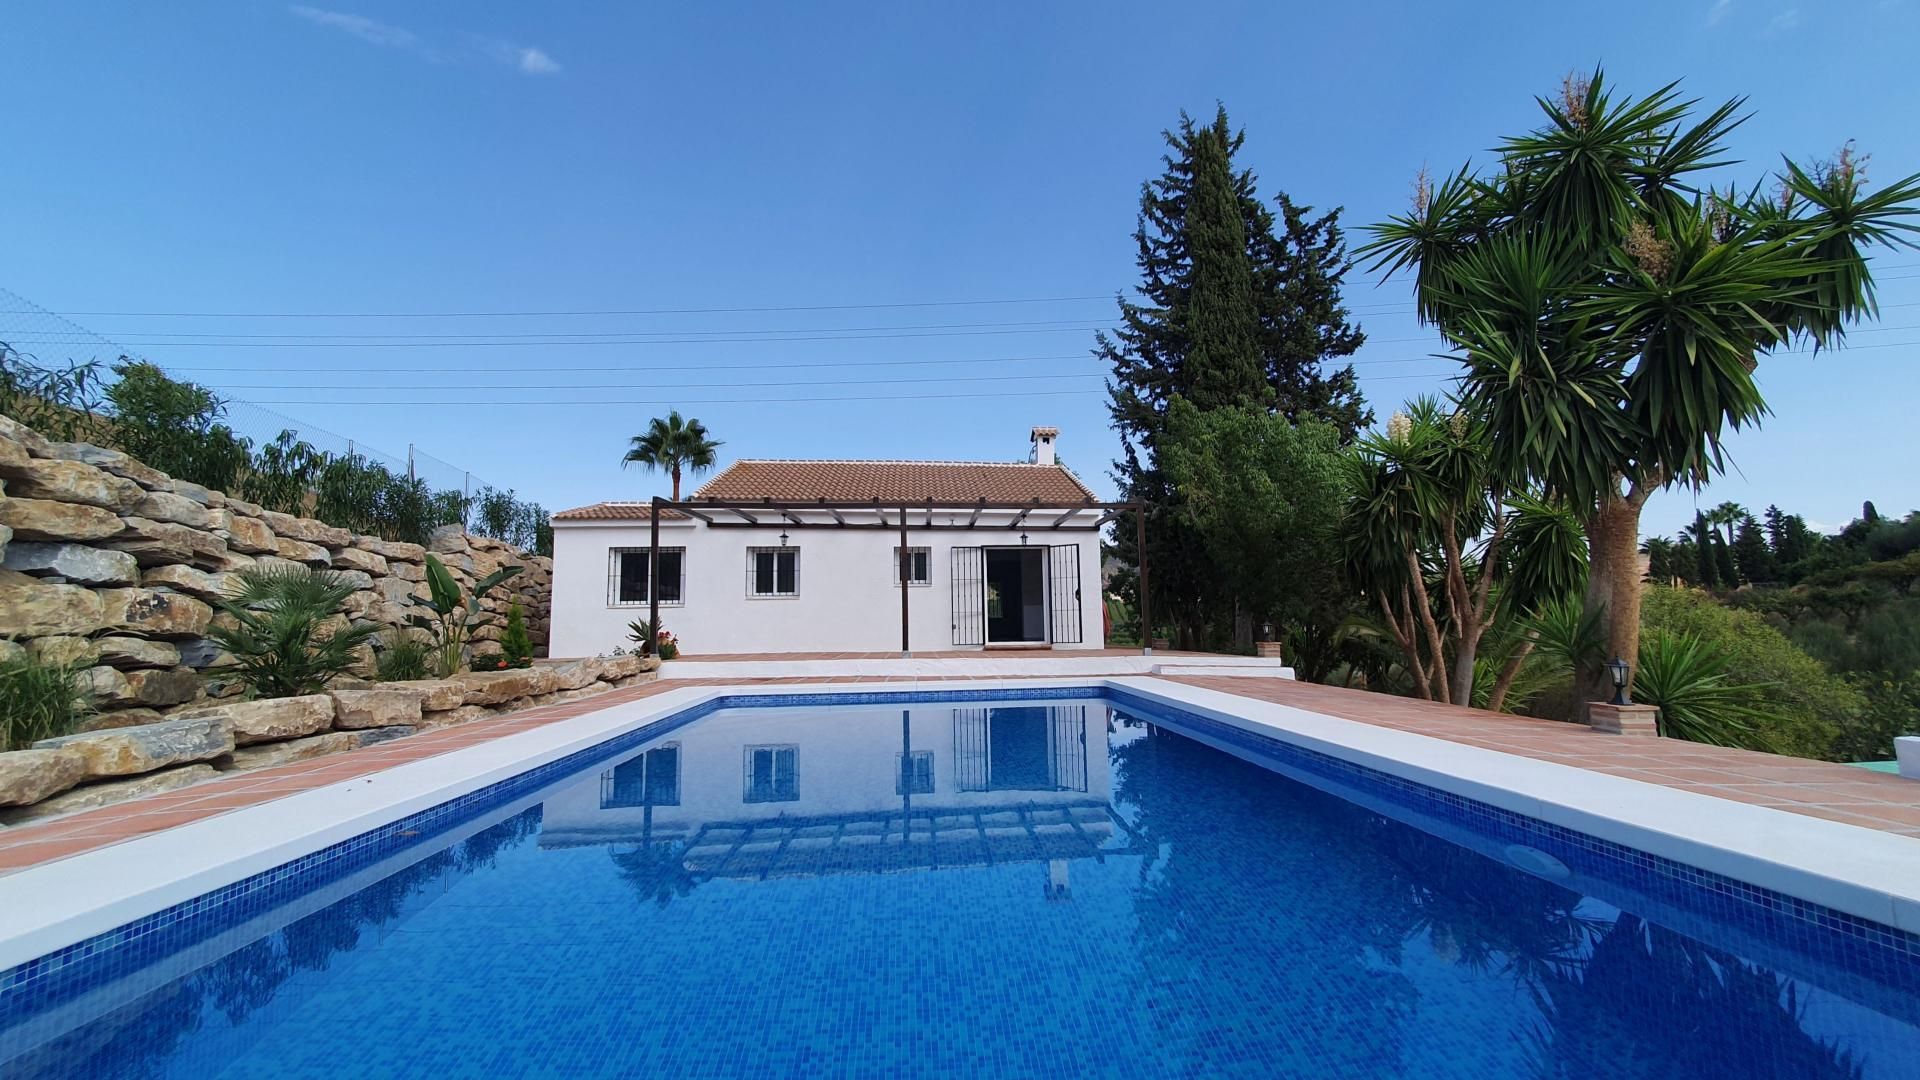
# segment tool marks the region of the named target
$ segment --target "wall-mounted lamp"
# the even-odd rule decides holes
[[[789,536],[787,531],[784,527],[778,537],[780,547],[784,548],[788,546]]]

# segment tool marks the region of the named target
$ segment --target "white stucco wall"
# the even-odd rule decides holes
[[[661,546],[686,548],[685,603],[661,606],[661,623],[677,636],[685,653],[848,651],[897,651],[900,646],[900,596],[891,571],[897,531],[873,529],[790,529],[789,546],[799,550],[799,596],[761,599],[747,596],[747,549],[778,546],[781,527],[711,529],[698,521],[662,521]],[[608,552],[615,548],[646,548],[650,532],[645,522],[555,522],[551,656],[589,656],[628,646],[627,623],[646,616],[646,605],[608,604]],[[1020,529],[981,528],[966,530],[909,530],[909,546],[930,548],[931,585],[910,588],[910,640],[915,651],[952,650],[952,547],[1021,545]],[[1082,641],[1055,647],[1093,649],[1104,647],[1098,532],[1028,528],[1029,545],[1074,544],[1079,547]],[[1052,523],[1062,511],[1035,513],[1033,521]],[[1099,514],[1086,511],[1088,523]]]

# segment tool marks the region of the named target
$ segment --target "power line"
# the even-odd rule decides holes
[[[339,390],[362,389],[370,391],[525,390],[647,389],[810,386],[1022,381],[1057,379],[1107,378],[1103,373],[1059,373],[1053,374],[967,376],[940,376],[929,378],[874,378],[745,382],[650,383],[645,387],[636,387],[633,383],[489,384],[471,387],[448,387],[443,384],[388,385],[361,388],[324,385],[250,384],[224,384],[221,389],[316,390]]]
[[[338,406],[497,406],[508,407],[668,405],[723,405],[769,403],[786,404],[840,402],[890,401],[933,405],[951,399],[1018,398],[1040,396],[1084,396],[1106,394],[1104,389],[990,392],[943,394],[936,398],[913,394],[893,395],[863,395],[800,397],[783,396],[752,398],[721,398],[699,399],[673,398],[645,399],[596,399],[529,402],[523,399],[484,401],[480,400],[420,399],[404,401],[320,401],[297,399],[299,404]],[[1435,378],[1429,374],[1408,376],[1383,376],[1373,381]],[[291,404],[291,401],[266,401],[259,404]],[[444,392],[444,387],[432,388]]]
[[[580,346],[787,342],[1000,336],[1016,334],[1083,333],[1112,328],[1104,323],[1049,329],[999,330],[870,334],[825,334],[814,336],[677,338],[627,338],[614,340],[566,341],[532,343],[494,340],[407,342],[178,342],[128,341],[120,345],[149,348],[207,348],[304,349],[361,348],[376,349],[522,347],[533,344],[545,347],[576,347]],[[21,339],[14,344],[50,345],[64,342]]]

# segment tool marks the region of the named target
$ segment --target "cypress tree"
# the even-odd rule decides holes
[[[1733,548],[1733,555],[1742,576],[1750,583],[1763,584],[1772,582],[1775,578],[1773,559],[1760,524],[1752,517],[1747,515],[1739,524]]]
[[[1718,535],[1707,522],[1703,513],[1697,511],[1694,526],[1698,584],[1709,589],[1721,583],[1714,551]]]
[[[1233,159],[1244,141],[1220,108],[1211,124],[1200,126],[1183,113],[1177,130],[1162,132],[1169,149],[1162,174],[1143,185],[1135,235],[1139,299],[1119,298],[1121,326],[1099,336],[1095,354],[1111,365],[1110,412],[1124,444],[1115,472],[1125,497],[1149,505],[1148,541],[1155,612],[1178,628],[1181,645],[1201,644],[1213,621],[1233,609],[1230,584],[1202,553],[1203,546],[1170,512],[1179,497],[1160,470],[1159,457],[1170,400],[1181,395],[1203,410],[1247,406],[1278,412],[1292,420],[1315,418],[1334,424],[1345,443],[1372,421],[1350,366],[1328,376],[1320,366],[1358,350],[1365,337],[1349,323],[1339,295],[1346,259],[1337,211],[1315,218],[1282,195],[1278,199],[1286,228],[1276,236],[1276,219],[1259,198],[1251,171],[1234,171]],[[1138,565],[1133,519],[1118,520],[1113,554],[1129,569]],[[1119,592],[1138,603],[1137,580],[1124,572],[1115,583]]]

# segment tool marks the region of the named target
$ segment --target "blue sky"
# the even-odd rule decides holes
[[[1345,206],[1350,230],[1403,208],[1418,168],[1448,169],[1536,119],[1531,96],[1600,61],[1618,86],[1644,91],[1676,77],[1703,100],[1746,94],[1755,117],[1736,136],[1740,178],[1856,140],[1882,182],[1920,170],[1909,85],[1920,7],[1911,1],[1703,0],[1641,5],[1231,4],[545,5],[465,2],[343,7],[316,4],[12,5],[0,26],[8,62],[0,200],[1,286],[224,393],[395,453],[409,444],[553,507],[654,493],[662,481],[618,468],[625,439],[672,403],[708,422],[730,456],[1019,458],[1032,424],[1060,425],[1062,456],[1104,492],[1113,453],[1091,336],[1135,278],[1130,237],[1140,182],[1158,169],[1160,129],[1222,101],[1248,136],[1243,162],[1300,202]],[[1771,357],[1759,371],[1776,416],[1731,441],[1738,469],[1699,497],[1796,509],[1824,527],[1845,523],[1867,497],[1889,512],[1920,505],[1913,478],[1920,431],[1909,415],[1920,377],[1920,251],[1883,256],[1883,320],[1835,355]],[[1451,370],[1410,315],[1405,285],[1356,281],[1349,300],[1372,340],[1360,355],[1363,388],[1383,418],[1406,396],[1437,390]],[[1679,491],[1650,505],[1647,530],[1672,532],[1691,517],[1695,495]],[[361,313],[663,311],[671,314],[346,318]],[[15,338],[53,342],[47,319],[0,315]]]

